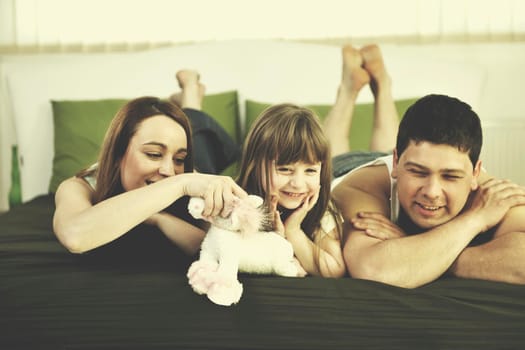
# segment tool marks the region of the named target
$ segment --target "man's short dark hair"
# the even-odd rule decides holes
[[[468,104],[456,98],[444,95],[432,94],[421,98],[408,108],[400,123],[397,138],[396,149],[399,157],[408,146],[411,140],[417,143],[424,141],[440,145],[442,144],[456,147],[463,152],[467,152],[474,167],[479,158],[482,142],[482,131],[480,119]]]

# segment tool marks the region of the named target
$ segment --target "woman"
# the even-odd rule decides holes
[[[190,256],[197,252],[205,232],[198,222],[186,219],[186,208],[184,204],[165,210],[184,196],[198,196],[205,199],[206,206],[204,215],[228,215],[228,207],[236,197],[243,197],[247,195],[230,177],[193,173],[193,159],[191,127],[188,118],[182,110],[172,103],[163,101],[153,97],[142,97],[129,102],[118,112],[110,125],[102,146],[98,163],[94,166],[61,183],[55,195],[56,208],[53,221],[54,232],[61,243],[73,253],[83,253],[105,245],[123,236],[139,224],[144,223],[156,226],[168,238]],[[182,79],[183,108],[185,92],[190,91],[189,96],[193,96],[198,80]]]

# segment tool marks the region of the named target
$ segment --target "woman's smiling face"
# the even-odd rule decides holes
[[[184,172],[184,161],[187,155],[187,138],[184,130],[182,126],[172,119],[163,115],[156,115],[143,120],[138,126],[137,130],[130,140],[128,147],[120,165],[122,187],[127,191],[142,187],[162,179],[166,177],[176,175]]]

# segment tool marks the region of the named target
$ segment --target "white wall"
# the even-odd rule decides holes
[[[525,118],[519,104],[525,97],[520,86],[525,77],[523,65],[525,61],[525,1],[519,0],[323,0],[313,1],[287,0],[91,0],[0,0],[0,62],[5,59],[1,53],[38,53],[43,52],[132,50],[157,46],[165,44],[250,38],[300,40],[333,43],[351,42],[360,44],[372,41],[380,43],[441,44],[456,47],[460,60],[484,67],[487,71],[486,93],[480,109],[482,119],[514,119]],[[9,106],[0,106],[0,135],[3,145],[13,141],[13,126],[10,121],[3,118],[2,110]],[[10,180],[5,171],[0,171],[0,211],[6,209]],[[468,44],[475,41],[497,43],[503,40],[509,44],[500,44],[495,51],[477,50]],[[1,147],[0,152],[0,164],[2,168],[10,167],[10,147]],[[5,93],[3,80],[0,84],[0,95]]]
[[[351,40],[382,38],[400,38],[448,40],[452,38],[489,40],[503,36],[514,40],[525,33],[525,1],[515,0],[316,0],[308,1],[294,0],[75,0],[0,0],[0,45],[18,48],[55,46],[59,48],[71,45],[87,46],[92,45],[131,45],[139,43],[151,44],[234,39],[316,39],[347,38]]]

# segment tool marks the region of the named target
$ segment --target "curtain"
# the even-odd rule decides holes
[[[0,0],[0,46],[4,49],[19,50],[25,48],[54,48],[60,50],[75,49],[79,50],[120,48],[127,49],[201,41],[262,38],[267,39],[280,39],[329,41],[335,39],[377,41],[464,41],[525,40],[525,2],[518,0],[348,0],[319,0],[315,1],[287,0],[164,0]]]

